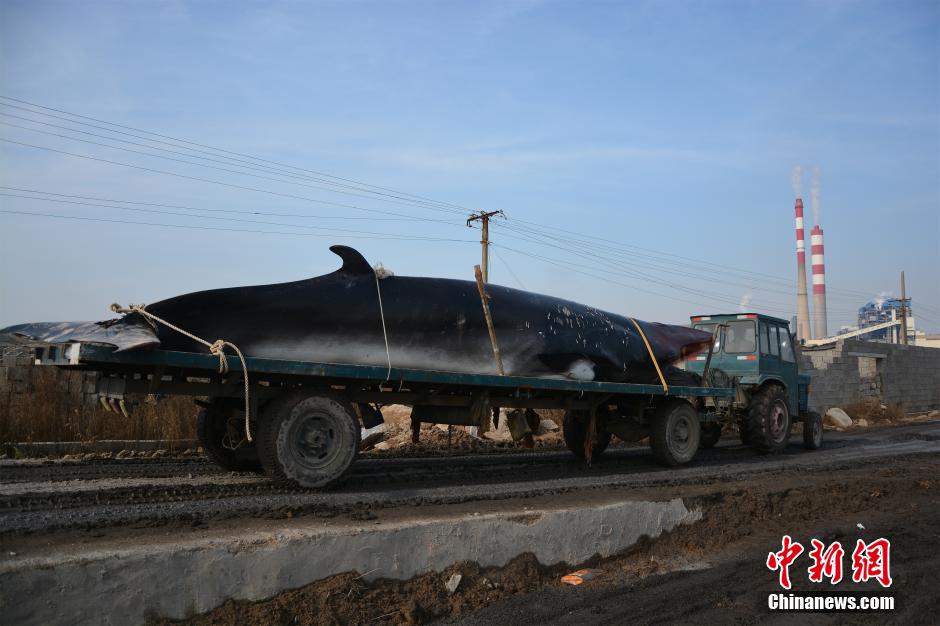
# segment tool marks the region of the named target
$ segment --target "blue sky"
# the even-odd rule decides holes
[[[290,280],[326,273],[338,265],[327,245],[347,242],[399,274],[470,278],[479,257],[479,232],[466,228],[463,208],[505,210],[508,219],[494,224],[491,281],[569,298],[646,319],[683,323],[690,314],[748,308],[788,317],[795,311],[792,167],[802,163],[807,222],[812,219],[809,188],[813,166],[821,172],[820,213],[826,239],[830,332],[853,320],[856,307],[880,293],[898,295],[898,272],[905,269],[918,327],[940,333],[940,5],[936,2],[57,2],[7,0],[0,5],[0,95],[453,204],[433,209],[365,191],[354,196],[321,189],[308,172],[292,179],[257,169],[219,171],[190,151],[189,164],[78,141],[74,138],[171,156],[117,141],[112,126],[0,99],[0,134],[0,148],[0,185],[43,192],[270,215],[200,212],[204,216],[272,222],[276,225],[192,217],[192,209],[160,209],[180,216],[0,196],[0,210],[174,225],[169,227],[0,213],[0,325],[25,321],[108,318],[110,302],[149,302],[195,289]],[[31,147],[22,143],[178,174],[160,174]],[[200,229],[196,227],[304,233],[287,235]],[[379,233],[366,240],[327,227]]]

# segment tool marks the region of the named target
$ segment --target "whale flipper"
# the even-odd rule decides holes
[[[356,250],[350,247],[341,245],[330,246],[330,250],[336,254],[343,260],[343,264],[339,271],[349,274],[372,274],[375,272],[366,259]]]

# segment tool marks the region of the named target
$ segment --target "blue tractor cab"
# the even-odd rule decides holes
[[[813,450],[821,444],[821,417],[808,410],[809,375],[800,374],[795,342],[786,320],[758,313],[736,313],[691,316],[692,327],[712,333],[714,340],[708,353],[696,355],[687,361],[685,369],[703,376],[706,384],[734,384],[738,392],[733,401],[713,402],[716,413],[736,425],[743,441],[766,453],[780,452],[787,446],[792,422],[804,422],[804,444]],[[720,419],[717,430],[720,436]]]

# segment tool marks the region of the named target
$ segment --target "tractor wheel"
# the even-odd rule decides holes
[[[740,441],[744,445],[749,446],[751,442],[746,415],[740,419],[735,422],[737,428]]]
[[[566,445],[571,452],[579,458],[585,458],[585,443],[590,417],[590,412],[585,410],[569,410],[564,413],[563,424],[563,434]],[[592,459],[598,458],[609,445],[612,435],[603,428],[603,419],[606,415],[606,408],[598,407],[596,411],[596,429],[594,437],[594,444],[592,450]]]
[[[357,456],[360,440],[359,421],[350,404],[341,398],[327,395],[312,395],[307,391],[290,392],[275,401],[262,416],[258,439],[258,450],[262,466],[267,474],[277,480],[306,488],[322,488],[337,483],[345,474]]]
[[[684,400],[668,400],[657,408],[650,430],[650,444],[654,455],[659,463],[666,466],[677,466],[691,461],[698,449],[700,441],[700,426],[699,417],[693,406]]]
[[[815,412],[808,412],[803,419],[803,440],[805,449],[810,450],[815,450],[821,447],[823,435],[822,418],[820,414]]]
[[[751,398],[748,415],[747,430],[751,444],[758,453],[765,454],[779,454],[785,451],[790,437],[791,417],[786,394],[784,389],[778,385],[767,385],[755,393]]]
[[[261,468],[255,444],[244,441],[244,415],[235,408],[240,405],[240,401],[230,401],[226,399],[212,399],[208,407],[201,408],[197,416],[196,431],[198,439],[207,457],[226,471],[251,472],[259,472]]]
[[[721,437],[722,431],[722,424],[719,422],[707,422],[709,423],[702,424],[700,430],[700,439],[699,444],[701,448],[706,449],[712,448],[717,444]]]

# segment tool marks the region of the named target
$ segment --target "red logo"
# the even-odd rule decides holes
[[[766,565],[771,570],[779,570],[779,585],[785,589],[791,589],[791,584],[789,574],[789,567],[804,550],[803,546],[797,542],[792,542],[790,535],[784,535],[782,539],[782,549],[778,552],[772,552],[768,554]]]
[[[890,573],[890,541],[881,537],[867,544],[859,538],[852,556],[853,582],[864,582],[872,578],[878,581],[885,588],[890,587],[893,582]]]
[[[885,588],[890,587],[893,582],[890,572],[890,541],[884,538],[880,538],[868,543],[859,538],[852,554],[852,580],[857,583],[874,579]],[[824,579],[829,579],[830,584],[835,585],[843,580],[843,559],[845,552],[840,542],[835,541],[827,547],[825,543],[813,537],[811,541],[812,549],[807,553],[813,563],[807,569],[809,580],[814,583],[822,583]],[[783,535],[781,551],[768,553],[766,564],[771,571],[779,571],[779,584],[784,589],[792,589],[789,568],[804,551],[803,545],[795,541],[788,535]]]
[[[824,577],[830,579],[830,584],[834,585],[839,583],[843,577],[842,559],[844,554],[844,550],[840,542],[835,541],[827,549],[822,541],[812,538],[811,542],[813,549],[808,553],[814,563],[808,568],[809,580],[816,583],[821,583]]]

